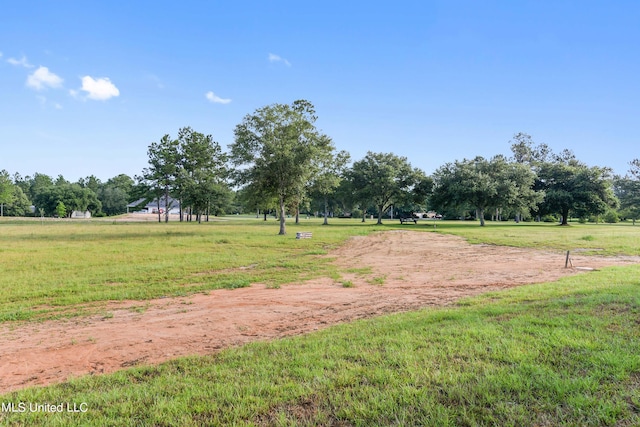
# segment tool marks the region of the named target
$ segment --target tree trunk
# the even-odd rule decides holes
[[[169,217],[169,205],[168,201],[169,197],[169,187],[167,186],[165,186],[165,223],[168,223]]]
[[[265,210],[263,211],[264,217],[264,221],[267,221],[267,214],[268,216],[267,210]]]
[[[476,217],[479,218],[480,222],[480,226],[485,226],[484,211],[485,210],[481,208],[477,208],[476,211]]]
[[[366,222],[366,210],[367,209],[363,210],[362,223]]]
[[[296,209],[295,220],[295,224],[299,224],[299,206],[297,206]]]
[[[161,218],[160,205],[160,198],[158,195],[157,204],[158,222],[160,223],[162,222]]]
[[[326,196],[324,199],[324,218],[323,225],[328,225],[328,199]]]
[[[564,226],[568,226],[568,222],[569,208],[563,208],[562,211],[562,220],[561,225]]]
[[[280,198],[280,226],[279,235],[285,235],[286,233],[285,220],[285,206],[284,199],[281,195]]]
[[[383,205],[379,205],[378,213],[378,217],[377,224],[382,224],[382,219]]]
[[[179,221],[182,222],[183,222],[183,208],[182,199],[180,199],[179,202]]]

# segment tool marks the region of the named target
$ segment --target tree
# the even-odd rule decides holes
[[[32,178],[27,177],[26,179],[29,183],[29,188],[28,195],[31,200],[34,200],[37,194],[41,189],[52,186],[54,185],[53,181],[51,177],[45,174],[38,173],[36,172]]]
[[[64,178],[64,176],[60,174],[56,179],[54,183],[57,186],[61,186],[65,185],[70,184],[70,182]]]
[[[120,174],[102,183],[93,176],[88,177],[79,181],[87,188],[93,189],[95,183],[97,186],[95,192],[102,205],[102,211],[107,215],[117,215],[127,212],[127,204],[131,201],[139,199],[140,197],[131,200],[131,197],[134,184],[134,180],[126,174]]]
[[[9,174],[5,169],[0,172],[0,214],[4,215],[4,206],[10,204],[14,199],[14,185],[11,179]]]
[[[513,161],[518,164],[527,166],[536,176],[542,164],[549,161],[553,155],[551,148],[545,144],[535,144],[531,136],[521,132],[516,134],[511,141],[511,150],[513,154]],[[523,212],[516,210],[515,215],[516,222],[519,222],[523,215]],[[541,197],[538,203],[542,201]]]
[[[533,191],[535,175],[529,168],[521,164],[509,162],[502,156],[497,156],[489,160],[479,157],[469,160],[465,159],[445,164],[434,173],[434,189],[431,202],[440,209],[456,209],[471,208],[475,210],[481,226],[485,225],[484,214],[488,209],[509,208],[520,212],[527,211],[535,206],[541,198],[541,194]]]
[[[579,161],[566,150],[560,156],[556,156],[554,162],[545,162],[540,166],[538,186],[545,192],[545,198],[540,207],[540,213],[559,213],[562,217],[561,225],[568,225],[568,218],[572,214],[582,217],[604,214],[609,208],[616,207],[617,203],[612,187],[611,170],[607,168],[597,167],[589,167]]]
[[[66,215],[67,210],[66,209],[65,204],[61,201],[59,201],[56,206],[56,210],[55,208],[56,213],[59,218],[64,218]]]
[[[178,151],[179,141],[171,139],[172,138],[166,133],[159,142],[152,142],[148,148],[149,166],[143,170],[143,177],[152,190],[152,195],[158,199],[158,222],[161,222],[161,213],[159,207],[160,204],[159,199],[162,194],[165,199],[165,222],[168,222],[169,216],[169,199],[170,193],[176,183],[176,179],[180,157]]]
[[[73,211],[83,211],[99,212],[101,208],[101,204],[94,192],[88,188],[84,188],[77,184],[64,183],[59,185],[53,185],[39,189],[33,201],[37,208],[42,208],[47,215],[57,214],[57,207],[60,202],[65,206],[66,212],[70,214]]]
[[[355,162],[349,172],[349,176],[356,194],[355,199],[360,200],[366,200],[375,205],[378,211],[378,224],[382,224],[382,214],[392,205],[407,199],[408,195],[419,182],[424,175],[420,170],[412,168],[406,157],[400,157],[390,153],[377,153],[369,152],[362,160]]]
[[[229,198],[229,191],[224,180],[227,173],[225,165],[227,160],[218,143],[214,141],[211,135],[206,135],[194,131],[189,126],[178,130],[178,148],[180,157],[179,168],[177,175],[176,185],[180,199],[196,212],[198,222],[201,222],[203,213],[208,215],[211,210],[217,211],[224,205],[223,201]]]
[[[356,192],[353,186],[353,183],[351,179],[351,169],[347,168],[344,172],[343,177],[333,195],[335,203],[340,207],[343,212],[347,212],[353,214],[358,213],[362,214],[362,222],[365,222],[365,216],[366,212],[358,212],[361,208],[361,201],[356,199]],[[366,211],[366,208],[362,209]]]
[[[19,185],[14,185],[13,192],[13,198],[11,202],[4,208],[4,214],[8,216],[24,216],[31,211],[30,210],[31,203]]]
[[[25,195],[29,194],[30,185],[29,178],[30,177],[26,177],[24,178],[17,172],[16,172],[13,177],[13,181],[15,185],[19,187],[23,192]]]
[[[277,197],[265,189],[260,186],[261,181],[251,181],[251,182],[238,191],[238,196],[239,198],[247,208],[249,210],[258,212],[262,211],[265,222],[269,211],[277,209],[278,205]]]
[[[515,134],[511,142],[511,150],[513,154],[513,159],[516,163],[527,164],[532,166],[549,160],[552,152],[549,146],[545,144],[541,144],[535,145],[535,144],[531,136],[525,133],[520,132],[520,133]]]
[[[412,191],[406,194],[407,197],[396,206],[407,215],[422,211],[423,212],[427,210],[429,197],[432,193],[433,185],[433,179],[425,175],[421,171],[417,175],[417,179]]]
[[[614,179],[614,191],[620,202],[621,213],[623,216],[632,218],[634,226],[636,221],[636,220],[640,218],[640,159],[634,159],[630,164],[629,174],[623,177],[617,176]]]
[[[133,179],[127,174],[121,173],[121,174],[108,179],[105,185],[112,186],[110,187],[118,188],[128,194],[131,192],[131,188],[133,187],[134,183]]]
[[[102,186],[98,191],[98,199],[100,200],[102,207],[102,212],[109,216],[121,214],[127,211],[128,196],[126,192],[120,188],[107,184]]]
[[[629,172],[635,179],[640,180],[640,159],[634,159],[629,163],[630,167]]]
[[[265,197],[276,197],[278,201],[280,222],[279,235],[286,234],[285,218],[286,214],[286,207],[296,200],[300,200],[300,196],[316,171],[315,164],[334,149],[331,139],[317,130],[314,124],[317,118],[312,104],[304,100],[296,100],[291,105],[281,104],[274,104],[257,109],[253,114],[245,116],[242,122],[234,130],[235,140],[231,147],[230,158],[236,169],[234,176],[237,185],[243,186],[252,185]]]
[[[94,193],[98,194],[99,191],[102,185],[101,180],[94,176],[95,175],[91,175],[85,178],[81,178],[78,180],[78,184],[83,187],[91,189]]]
[[[434,190],[431,201],[440,210],[470,208],[476,210],[476,218],[480,220],[480,225],[484,227],[484,211],[489,207],[492,200],[497,194],[497,189],[494,181],[487,172],[489,163],[482,157],[477,157],[471,160],[465,159],[446,164],[437,169],[434,174]]]
[[[311,184],[311,191],[318,194],[322,198],[324,206],[324,216],[323,225],[328,225],[328,202],[329,196],[335,192],[341,181],[347,165],[350,159],[349,153],[345,151],[341,151],[334,155],[333,153],[319,160],[318,167],[319,171],[314,178]]]

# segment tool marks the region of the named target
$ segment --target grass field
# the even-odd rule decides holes
[[[640,266],[609,268],[552,283],[527,286],[461,301],[455,307],[433,309],[366,320],[299,337],[229,349],[211,356],[179,359],[156,367],[140,367],[105,376],[81,378],[61,385],[23,390],[2,396],[0,402],[86,403],[87,413],[0,413],[0,423],[8,425],[182,425],[577,425],[640,425]],[[205,224],[17,223],[0,221],[0,257],[2,263],[0,307],[3,321],[84,314],[109,299],[150,298],[260,282],[274,285],[318,275],[339,276],[339,272],[319,256],[352,235],[397,228],[433,231],[431,223],[419,226],[390,224],[381,227],[342,219],[325,228],[315,220],[291,227],[289,236],[276,236],[277,224],[246,219]],[[475,223],[438,222],[436,231],[462,235],[475,242],[567,250],[586,249],[597,253],[640,255],[640,228],[627,225],[575,225],[567,228],[544,224],[490,224],[482,229]],[[314,239],[295,241],[297,231],[313,231]]]
[[[274,221],[235,220],[208,224],[77,222],[0,222],[0,256],[2,260],[2,273],[0,277],[0,321],[39,319],[87,313],[99,309],[100,303],[108,300],[143,299],[181,295],[221,288],[247,287],[250,283],[263,283],[272,286],[323,275],[336,275],[335,269],[321,256],[354,233],[366,234],[376,227],[321,227],[317,221],[299,225],[296,229],[314,232],[314,239],[295,240],[295,230],[286,236],[277,236]]]

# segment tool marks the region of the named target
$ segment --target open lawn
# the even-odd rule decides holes
[[[11,425],[463,425],[640,425],[640,266],[625,267],[612,267],[546,284],[530,285],[459,301],[455,306],[380,317],[338,326],[308,335],[228,349],[209,356],[178,359],[155,367],[137,367],[110,375],[80,378],[57,386],[27,389],[1,396],[4,409],[27,402],[26,413],[0,412],[0,423]],[[313,219],[289,228],[289,236],[278,236],[276,223],[242,219],[205,224],[35,223],[0,222],[0,259],[2,263],[0,306],[4,322],[20,319],[31,320],[93,312],[109,299],[140,299],[176,295],[259,282],[273,286],[325,274],[338,278],[343,272],[320,256],[352,235],[364,235],[379,230],[403,229],[433,231],[433,223],[401,226],[392,221],[381,227],[352,220],[332,220],[332,226],[323,227]],[[640,255],[640,227],[609,225],[488,224],[483,230],[474,223],[437,222],[437,232],[462,235],[474,242],[563,250],[588,249],[597,253]],[[86,413],[28,412],[29,403],[86,403]],[[295,231],[313,231],[314,239],[295,241]]]
[[[394,221],[386,221],[382,227],[371,221],[363,224],[357,219],[346,220],[332,219],[331,227],[323,227],[320,220],[303,220],[300,225],[290,224],[288,236],[277,236],[275,220],[237,219],[232,217],[227,221],[215,221],[204,224],[186,223],[132,223],[97,221],[88,222],[68,221],[48,222],[3,220],[0,224],[0,258],[3,264],[0,279],[0,321],[38,319],[86,314],[99,310],[102,302],[110,300],[143,299],[183,295],[215,289],[244,287],[252,283],[264,283],[271,286],[322,276],[338,277],[338,273],[323,255],[352,235],[365,235],[379,230],[400,229],[434,231],[459,235],[474,243],[566,250],[578,250],[605,255],[640,255],[640,226],[620,225],[575,225],[571,227],[534,223],[492,223],[481,229],[476,222],[437,221],[435,231],[432,222],[421,222],[417,225],[401,225]],[[295,240],[295,231],[312,231],[314,239]]]
[[[598,255],[640,255],[640,225],[634,226],[629,223],[607,224],[588,224],[571,223],[568,227],[545,223],[537,223],[487,222],[487,226],[479,227],[476,222],[454,222],[437,223],[437,229],[442,232],[459,235],[466,238],[470,243],[484,243],[500,245],[524,247],[532,247],[562,250],[578,250],[583,253]]]
[[[34,221],[0,221],[0,258],[3,264],[0,279],[0,321],[38,319],[85,314],[98,310],[101,302],[110,300],[143,299],[183,295],[215,289],[244,287],[252,283],[264,283],[272,286],[324,275],[336,275],[335,269],[324,259],[318,256],[337,246],[351,235],[371,233],[376,227],[320,227],[318,220],[291,227],[292,232],[286,236],[277,236],[274,221],[266,222],[255,220],[216,221],[204,224],[190,223],[131,223],[96,221],[87,222],[71,221],[44,222]],[[295,240],[295,230],[313,231],[313,240]]]

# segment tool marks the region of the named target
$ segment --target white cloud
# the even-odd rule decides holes
[[[28,76],[27,80],[26,85],[36,90],[41,90],[47,88],[45,87],[56,88],[61,87],[63,79],[53,73],[49,71],[47,67],[40,66],[38,69]]]
[[[269,53],[268,58],[269,62],[273,63],[277,62],[281,62],[290,67],[291,65],[291,63],[287,60],[283,58],[278,55],[271,53]]]
[[[214,94],[214,92],[210,91],[205,95],[208,100],[213,103],[226,104],[230,103],[232,101],[231,99],[227,99],[221,98]]]
[[[117,97],[120,93],[117,87],[111,82],[109,78],[99,78],[95,79],[89,76],[84,76],[82,79],[82,90],[88,93],[87,98],[95,100],[107,100],[113,97]],[[73,96],[78,93],[74,91],[69,92]]]
[[[9,58],[7,60],[8,63],[15,66],[21,66],[25,68],[33,68],[33,65],[28,62],[26,57],[23,55],[21,59]]]

